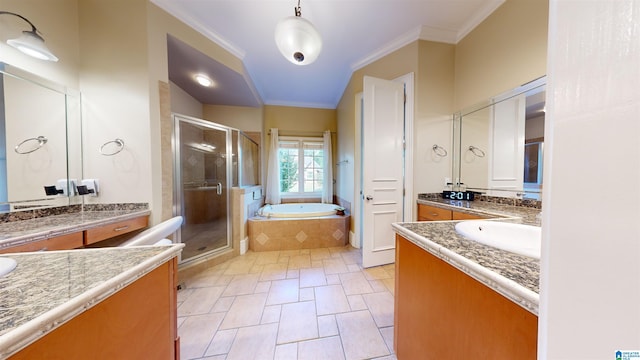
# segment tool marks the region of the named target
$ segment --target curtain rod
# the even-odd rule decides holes
[[[292,131],[282,130],[278,129],[278,135],[281,136],[323,136],[324,132],[325,131]],[[337,134],[337,132],[333,131],[329,132],[333,135]],[[267,135],[271,135],[271,131],[269,130],[268,129]]]

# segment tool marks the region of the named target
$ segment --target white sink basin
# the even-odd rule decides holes
[[[493,221],[471,220],[473,221],[464,221],[456,224],[455,229],[461,235],[471,240],[493,247],[533,258],[539,259],[541,250],[541,228],[534,226]]]
[[[0,277],[7,275],[9,273],[14,270],[17,265],[17,262],[13,259],[5,257],[0,257]]]

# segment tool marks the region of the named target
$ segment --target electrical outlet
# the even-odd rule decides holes
[[[65,196],[73,196],[77,194],[76,185],[77,187],[77,180],[75,179],[58,179],[55,186],[58,191],[59,194],[61,189],[62,195]]]
[[[82,181],[82,185],[86,187],[86,190],[88,195],[93,197],[97,197],[99,192],[99,183],[98,179],[83,179]]]

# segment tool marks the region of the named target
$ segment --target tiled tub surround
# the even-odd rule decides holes
[[[125,207],[114,210],[94,211],[85,211],[49,216],[27,220],[15,221],[0,223],[0,249],[3,248],[54,237],[85,230],[101,226],[150,214],[150,209],[135,207],[132,209]]]
[[[312,249],[345,246],[348,242],[350,215],[329,215],[331,216],[304,218],[276,218],[254,217],[248,220],[249,248],[254,251],[267,251]]]
[[[54,329],[140,278],[162,264],[177,256],[184,245],[179,245],[119,248],[88,249],[64,251],[7,254],[2,256],[13,258],[18,264],[15,270],[0,279],[0,358],[5,358],[38,339]]]
[[[426,222],[404,223],[393,224],[394,230],[400,235],[421,248],[455,267],[489,287],[536,315],[538,314],[539,296],[539,260],[526,257],[484,245],[464,238],[455,232],[455,224],[460,221],[430,221]],[[492,217],[492,221],[504,221],[541,226],[538,217],[539,209],[480,202],[463,202],[464,204],[442,200],[433,201],[419,200],[419,203],[462,211],[462,210]]]

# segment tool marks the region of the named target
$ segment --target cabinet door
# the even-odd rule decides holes
[[[84,231],[84,244],[87,245],[110,238],[131,232],[146,227],[148,224],[148,215],[139,217],[114,223],[90,229]]]
[[[431,221],[448,220],[452,220],[452,211],[450,210],[422,204],[418,204],[418,221]]]
[[[81,247],[83,246],[83,235],[81,231],[69,234],[63,235],[42,240],[34,241],[0,250],[0,253],[5,253],[28,252],[50,250],[68,250]]]
[[[465,220],[480,219],[484,219],[485,217],[473,214],[463,212],[453,211],[452,214],[452,220]]]
[[[155,269],[53,330],[12,356],[10,360],[51,359],[102,359],[106,360],[151,359],[179,359],[179,340],[177,332],[176,281],[177,263],[175,258],[160,265]]]

